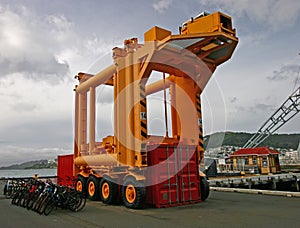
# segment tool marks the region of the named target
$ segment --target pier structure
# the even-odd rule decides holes
[[[216,178],[209,180],[210,187],[218,187],[235,188],[258,189],[273,190],[277,190],[292,191],[299,192],[300,188],[300,173],[289,173],[285,174],[267,175],[262,175],[242,177],[220,178]]]

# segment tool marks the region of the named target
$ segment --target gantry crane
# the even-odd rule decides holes
[[[75,89],[75,135],[74,158],[74,173],[77,177],[76,186],[77,190],[86,191],[88,196],[92,200],[101,199],[104,203],[111,204],[120,200],[129,208],[141,208],[145,202],[151,203],[159,207],[198,202],[207,198],[207,184],[201,181],[199,174],[199,164],[204,154],[200,95],[217,66],[230,59],[238,43],[238,39],[230,17],[219,12],[211,14],[201,14],[182,24],[180,28],[180,34],[173,34],[169,31],[155,26],[144,34],[144,44],[139,43],[137,38],[125,39],[123,48],[113,47],[113,57],[114,63],[96,75],[81,73],[77,75],[79,82]],[[168,89],[170,93],[172,131],[170,136],[157,136],[148,134],[147,109],[147,95]],[[96,105],[96,88],[100,85],[112,86],[114,90],[114,135],[107,136],[97,143],[95,139]],[[164,76],[162,80],[149,84],[147,82],[153,71],[163,72]]]
[[[273,133],[281,127],[291,119],[297,114],[300,112],[300,86],[299,88],[295,90],[281,106],[274,113],[260,128],[246,143],[243,147],[244,148],[255,148],[265,140]]]

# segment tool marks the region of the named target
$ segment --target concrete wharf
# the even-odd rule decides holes
[[[240,188],[255,189],[276,190],[293,191],[299,192],[300,186],[300,173],[286,173],[284,174],[277,174],[248,176],[224,178],[214,178],[209,180],[210,186],[214,187]]]

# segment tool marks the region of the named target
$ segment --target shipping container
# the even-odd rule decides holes
[[[162,207],[168,207],[200,202],[200,181],[198,165],[198,160],[195,147],[191,146],[162,146],[152,145],[147,148],[148,153],[147,154],[148,167],[146,177],[147,175],[147,203],[159,208]]]
[[[58,158],[57,177],[57,184],[65,186],[74,186],[74,183],[75,179],[73,171],[74,163],[74,155],[72,154],[68,155],[59,155]]]

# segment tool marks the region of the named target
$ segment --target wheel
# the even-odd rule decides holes
[[[4,188],[4,193],[6,197],[6,198],[10,199],[12,197],[13,193],[12,188],[11,187],[8,187]]]
[[[8,182],[7,180],[4,186],[3,194],[8,198],[8,193],[7,195],[8,191]]]
[[[201,194],[200,192],[201,196],[201,201],[205,201],[208,197],[210,192],[209,183],[210,182],[208,182],[206,177],[200,177],[200,186]]]
[[[51,195],[50,194],[46,194],[43,198],[38,207],[36,212],[40,214],[43,214],[46,206],[47,202],[52,199]]]
[[[76,190],[85,194],[86,192],[86,179],[84,177],[80,176],[78,176],[78,178],[76,180],[75,184],[75,188]]]
[[[54,200],[56,199],[51,198],[53,199],[49,199],[48,203],[47,201],[45,206],[44,208],[44,212],[43,210],[44,215],[49,215],[51,213],[55,206],[55,202]]]
[[[99,198],[99,179],[94,176],[90,176],[88,179],[87,184],[87,195],[89,199],[93,201],[98,200],[99,200],[100,196]]]
[[[29,192],[28,192],[26,193],[22,196],[22,197],[20,201],[19,206],[24,207],[25,207],[26,201],[27,201],[29,196]]]
[[[36,195],[35,193],[30,199],[28,203],[27,204],[27,208],[28,210],[32,210],[33,208],[33,206],[38,197],[37,193]]]
[[[122,197],[124,205],[129,208],[136,209],[141,208],[145,205],[144,204],[146,197],[146,190],[144,186],[143,185],[132,178],[128,178],[130,179],[125,180],[124,184],[122,187]]]
[[[84,195],[83,194],[83,193],[76,191],[77,192],[72,192],[70,197],[71,197],[69,204],[69,206],[68,206],[71,211],[76,212],[77,212],[83,209],[86,203],[86,199]]]
[[[39,195],[33,204],[31,209],[36,212],[37,212],[38,209],[42,200],[43,196],[44,195]]]
[[[14,202],[13,204],[19,206],[19,203],[23,194],[23,190],[19,190],[19,191],[16,196],[15,194],[13,198]]]
[[[29,202],[30,196],[30,192],[28,192],[24,194],[20,202],[20,206],[22,207],[26,207],[28,200]]]
[[[118,188],[117,184],[113,183],[113,182],[106,179],[107,178],[102,178],[101,182],[100,183],[100,197],[103,203],[108,204],[113,204],[117,202],[118,198]]]
[[[16,205],[16,202],[18,198],[21,193],[21,190],[19,190],[15,192],[12,196],[11,204]]]

